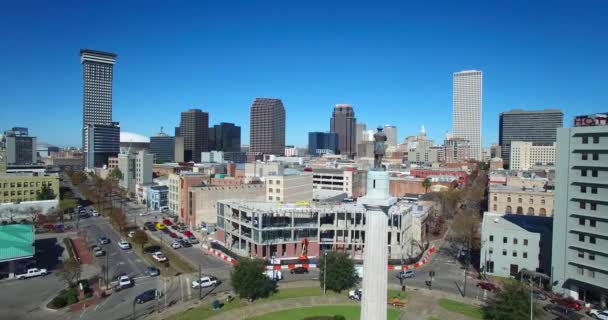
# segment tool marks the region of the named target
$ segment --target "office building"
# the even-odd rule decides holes
[[[543,187],[531,187],[511,185],[490,185],[489,190],[489,202],[488,207],[491,212],[506,214],[512,214],[542,216],[552,216],[554,213],[554,194],[552,190],[548,190]]]
[[[129,192],[135,193],[136,189],[136,185],[144,185],[152,183],[152,167],[154,156],[143,149],[136,152],[128,151],[118,154],[118,167],[123,175],[122,179],[118,182],[120,186]]]
[[[115,64],[117,54],[87,49],[81,49],[80,52],[81,63],[83,67],[83,148],[85,155],[85,167],[90,169],[107,163],[108,154],[115,156],[118,152],[119,137],[117,137],[116,146],[110,146],[109,143],[114,143],[113,138],[109,138],[108,131],[113,131],[112,126],[112,100],[113,66]],[[101,140],[104,140],[104,146],[100,147]],[[90,143],[97,140],[99,144]]]
[[[265,181],[266,183],[266,200],[270,201],[287,203],[306,202],[312,201],[313,195],[313,183],[312,174],[308,173],[296,173],[294,174],[289,174],[270,176],[266,177]]]
[[[202,152],[201,155],[201,163],[223,163],[225,162],[224,157],[224,152],[222,151],[210,151],[208,152]]]
[[[336,154],[340,151],[338,150],[339,142],[338,133],[333,132],[309,132],[308,145],[308,151],[309,155],[313,155],[318,156],[324,154]]]
[[[330,131],[337,133],[338,137],[339,150],[340,154],[353,158],[356,153],[356,120],[354,111],[351,104],[336,104],[334,108],[332,117],[330,120]]]
[[[608,244],[608,219],[608,204],[606,200],[608,196],[608,113],[593,115],[581,116],[574,118],[574,127],[557,129],[556,183],[555,188],[556,195],[553,234],[553,252],[552,257],[554,292],[560,292],[578,299],[590,302],[606,304],[608,295],[608,255],[606,251]]]
[[[184,151],[184,161],[189,162],[189,161],[200,162],[200,158],[201,152],[208,151],[209,136],[208,121],[209,117],[208,113],[204,112],[199,109],[191,109],[181,113],[180,122],[180,126],[178,130],[176,128],[176,136],[180,136],[183,137]]]
[[[501,158],[502,156],[501,146],[497,144],[492,144],[490,148],[490,159],[497,158]]]
[[[2,174],[6,173],[7,167],[7,161],[6,154],[6,150],[0,148],[0,174]]]
[[[191,201],[185,202],[184,212],[186,212],[184,221],[189,226],[198,226],[203,223],[212,224],[217,224],[218,201],[232,199],[238,199],[244,201],[260,201],[264,199],[266,187],[264,183],[251,184],[237,183],[229,185],[220,185],[211,183],[210,185],[203,185],[193,186],[189,188],[188,193]]]
[[[556,148],[555,143],[547,145],[539,145],[531,142],[515,141],[511,141],[510,150],[510,170],[529,170],[536,166],[553,166],[555,162],[555,156]]]
[[[30,172],[8,173],[2,173],[0,170],[0,203],[20,203],[28,201],[36,201],[38,193],[45,187],[49,188],[55,196],[55,200],[59,198],[59,177],[56,175],[32,173]]]
[[[367,136],[367,131],[366,124],[364,123],[357,123],[356,126],[356,132],[355,145],[357,146],[361,143],[365,141],[369,140]]]
[[[551,271],[551,249],[553,219],[549,217],[526,216],[509,214],[505,215],[495,213],[485,212],[483,218],[481,229],[480,271],[487,275],[503,277],[516,277],[521,272],[525,270],[529,272],[538,272],[549,275]]]
[[[109,164],[108,158],[117,156],[120,151],[120,127],[118,123],[114,122],[106,125],[96,124],[90,124],[84,127],[84,151],[83,156],[85,160],[85,168],[90,169],[102,167]]]
[[[19,127],[15,127],[10,130],[4,132],[3,143],[6,149],[7,165],[29,165],[38,163],[37,148],[37,141],[36,137],[29,136],[29,132],[27,128]]]
[[[241,152],[241,128],[232,123],[221,122],[220,124],[209,128],[209,150],[212,151],[237,152]]]
[[[444,162],[448,163],[452,163],[469,160],[470,158],[470,143],[463,138],[455,137],[450,137],[444,141],[443,152],[441,158]]]
[[[457,72],[453,74],[453,133],[455,137],[459,137],[469,141],[470,145],[470,155],[472,159],[481,160],[481,153],[482,139],[481,135],[482,117],[482,72],[474,70]]]
[[[150,153],[154,154],[155,158],[155,163],[178,162],[183,162],[184,148],[183,137],[177,136],[170,136],[163,132],[161,127],[161,131],[157,135],[150,138]]]
[[[189,172],[183,171],[178,173],[170,174],[168,180],[169,193],[168,196],[169,209],[172,214],[181,217],[182,221],[187,222],[189,219],[185,209],[187,202],[189,187],[209,184],[210,176],[197,172]]]
[[[387,138],[386,145],[390,147],[391,146],[396,146],[398,143],[397,131],[397,127],[393,125],[384,125],[384,127],[383,131],[386,135]]]
[[[266,154],[283,155],[285,147],[285,126],[286,116],[284,107],[281,99],[263,98],[256,98],[253,103],[250,110],[250,141],[249,152],[256,154]]]
[[[366,171],[357,170],[353,168],[338,169],[312,168],[313,176],[313,191],[330,190],[343,192],[349,197],[354,198],[363,197],[366,193]]]
[[[499,141],[498,143],[501,147],[501,155],[496,157],[501,157],[506,165],[510,167],[511,141],[518,141],[529,142],[541,145],[551,145],[556,142],[556,129],[563,127],[563,115],[562,111],[554,109],[536,110],[525,110],[517,109],[501,113],[499,119]]]
[[[150,138],[137,133],[122,131],[120,133],[120,151],[126,151],[130,150],[131,152],[135,152],[140,150],[144,150],[149,151],[150,147]]]

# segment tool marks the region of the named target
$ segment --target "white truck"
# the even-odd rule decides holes
[[[32,277],[43,276],[49,273],[47,271],[46,269],[30,268],[32,269],[28,269],[25,273],[16,275],[16,278],[20,280],[30,278]]]

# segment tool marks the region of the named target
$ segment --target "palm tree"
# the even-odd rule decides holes
[[[429,178],[425,178],[422,182],[422,185],[425,189],[425,193],[428,193],[428,190],[431,186],[431,180]]]

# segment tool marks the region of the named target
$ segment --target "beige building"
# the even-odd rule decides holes
[[[489,211],[497,213],[506,214],[512,213],[515,214],[522,214],[540,216],[552,216],[554,209],[554,193],[541,188],[528,188],[516,186],[495,185],[491,185],[489,192]]]
[[[192,226],[204,223],[217,223],[217,212],[216,203],[220,200],[236,199],[250,201],[259,201],[264,200],[266,189],[264,184],[259,183],[257,184],[246,184],[226,186],[201,186],[191,187],[189,191],[192,201],[192,207],[188,208],[188,212],[193,218],[189,220]]]
[[[366,195],[365,185],[366,177],[366,171],[363,171],[352,168],[346,169],[313,169],[313,190],[327,190],[342,191],[352,198],[357,198]]]
[[[195,186],[208,184],[210,180],[210,177],[201,173],[189,172],[181,172],[181,173],[169,175],[167,184],[169,188],[168,195],[168,203],[169,209],[172,213],[181,217],[184,219],[187,217],[183,209],[185,196],[191,186]]]
[[[37,192],[41,190],[44,185],[51,189],[58,200],[59,194],[59,177],[56,175],[43,175],[35,173],[12,173],[6,174],[0,173],[0,203],[18,203],[28,201],[37,201]]]
[[[308,202],[312,200],[313,196],[313,176],[309,173],[301,173],[303,174],[283,175],[275,175],[266,177],[266,200],[271,201],[289,203],[293,203],[301,201],[305,201]]]
[[[548,145],[536,145],[531,142],[513,141],[511,142],[510,161],[510,170],[528,170],[535,166],[539,166],[554,165],[556,157],[556,147],[555,143]]]

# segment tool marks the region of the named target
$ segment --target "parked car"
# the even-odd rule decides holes
[[[151,215],[151,212],[150,211],[147,211],[139,213],[139,216],[146,216]]]
[[[164,262],[168,261],[168,258],[161,252],[159,251],[152,254],[152,257],[159,262]]]
[[[174,249],[178,249],[182,248],[182,244],[178,241],[176,241],[172,243],[171,246]]]
[[[48,274],[48,273],[47,269],[31,268],[24,273],[18,274],[17,273],[16,278],[20,280],[39,276],[44,276]]]
[[[498,287],[492,283],[488,282],[481,282],[477,283],[476,287],[493,292],[498,291]]]
[[[140,304],[153,300],[157,299],[161,297],[162,297],[162,293],[160,290],[156,289],[152,289],[145,291],[139,295],[135,298],[135,303]]]
[[[127,276],[125,275],[121,275],[120,277],[119,275],[118,283],[116,288],[117,290],[121,290],[127,288],[129,288],[134,285],[133,284],[132,280]]]
[[[356,300],[360,301],[362,298],[362,289],[357,289],[353,290],[350,290],[349,292],[349,296],[348,296],[350,300]]]
[[[100,215],[96,210],[92,210],[91,215],[94,217],[98,217]]]
[[[174,224],[170,221],[172,220],[166,219],[165,218],[162,222],[164,225],[169,226],[173,225]]]
[[[166,228],[165,224],[161,223],[158,223],[157,222],[156,227],[158,230],[162,230]]]
[[[537,290],[535,290],[534,289],[533,294],[534,299],[541,300],[543,301],[547,299],[547,297],[545,293],[541,291]]]
[[[135,231],[129,231],[127,235],[130,239],[131,238],[135,235]]]
[[[94,254],[94,256],[99,257],[99,256],[103,256],[105,255],[105,251],[100,247],[97,245],[93,245],[92,248],[92,250]]]
[[[166,227],[162,229],[158,229],[161,230],[163,233],[168,234],[172,232]]]
[[[110,239],[106,237],[102,236],[103,237],[98,238],[98,243],[101,245],[109,244],[110,243]]]
[[[179,242],[182,246],[183,247],[192,247],[192,245],[188,240],[184,239],[180,239],[176,241]]]
[[[575,300],[571,298],[555,298],[551,300],[551,304],[552,303],[566,307],[576,311],[580,311],[583,307],[582,304]]]
[[[168,235],[172,238],[177,238],[177,234],[173,232],[169,232]]]
[[[148,246],[143,249],[143,252],[146,253],[153,253],[157,252],[161,250],[161,247],[156,245],[151,245],[153,246]]]
[[[412,270],[401,270],[397,276],[397,278],[402,279],[414,278],[415,276],[415,272]]]
[[[188,240],[189,243],[192,244],[198,244],[199,242],[199,240],[197,238],[193,237],[189,237]]]
[[[123,239],[122,239],[118,242],[118,246],[123,250],[127,250],[132,248],[131,247],[130,243]]]
[[[553,315],[558,317],[559,319],[576,320],[584,318],[571,309],[567,307],[562,305],[552,304],[548,304],[543,307],[543,310]]]
[[[183,230],[183,235],[186,237],[194,237],[194,234],[190,231],[189,230],[185,230],[184,232]]]
[[[608,320],[608,309],[602,311],[602,310],[595,309],[591,309],[588,313],[592,318],[602,320]]]
[[[203,288],[219,285],[219,281],[214,277],[208,277],[206,276],[192,282],[192,288],[198,288],[199,286]]]
[[[283,279],[282,271],[278,270],[265,270],[264,273],[269,279],[274,281],[278,281]]]
[[[291,275],[292,274],[301,274],[308,273],[308,269],[304,267],[297,267],[290,270]]]
[[[150,266],[146,268],[145,273],[147,275],[152,277],[155,276],[159,276],[160,274],[160,270],[158,268],[151,266]]]
[[[148,222],[144,223],[144,230],[154,231],[158,231],[157,230],[154,223],[152,222]]]

